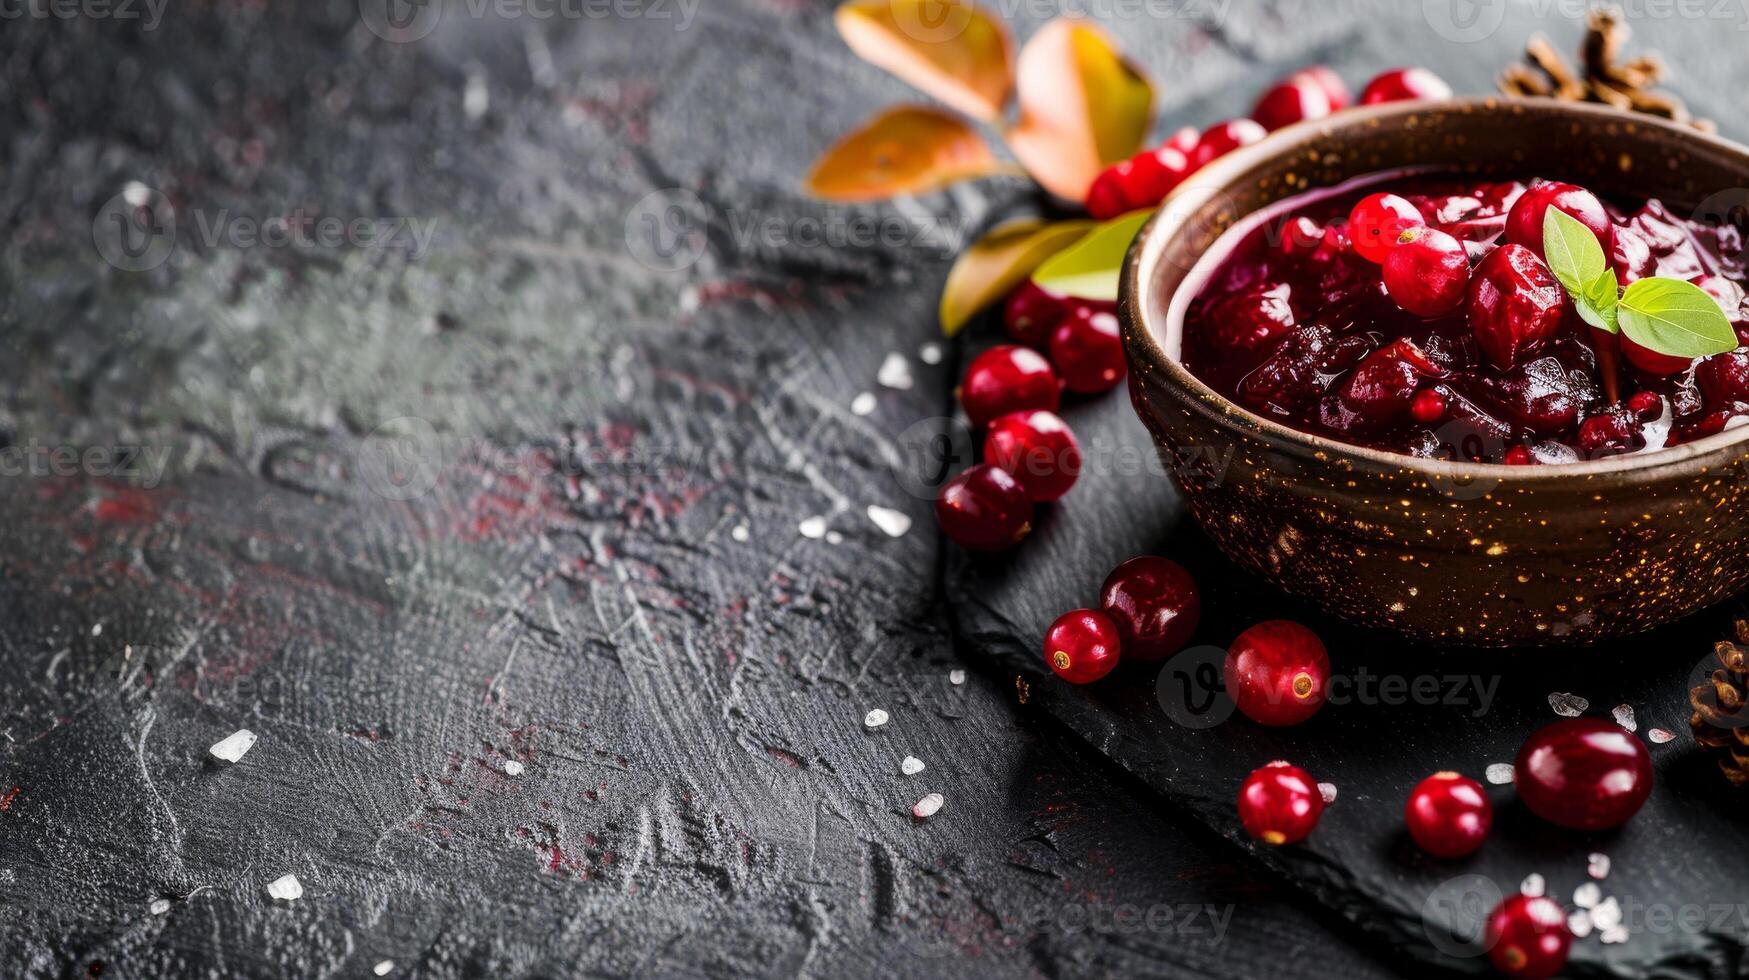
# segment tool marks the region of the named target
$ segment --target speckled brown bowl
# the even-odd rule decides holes
[[[1254,415],[1212,390],[1176,361],[1178,324],[1167,317],[1174,296],[1218,235],[1244,216],[1291,195],[1383,171],[1429,166],[1473,176],[1560,178],[1612,195],[1659,197],[1676,209],[1749,198],[1749,149],[1684,127],[1601,107],[1536,100],[1486,99],[1372,106],[1289,128],[1209,166],[1173,196],[1133,243],[1123,270],[1121,308],[1132,399],[1197,521],[1232,560],[1354,622],[1397,630],[1419,640],[1498,646],[1586,643],[1650,629],[1718,601],[1749,586],[1749,426],[1660,452],[1555,466],[1514,467],[1424,460],[1309,435]]]

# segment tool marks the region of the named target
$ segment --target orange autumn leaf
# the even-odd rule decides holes
[[[817,196],[839,202],[859,202],[936,189],[958,180],[990,174],[1001,169],[989,147],[969,123],[947,112],[923,106],[899,106],[884,111],[859,129],[847,135],[817,162],[807,181],[807,189]]]
[[[959,256],[949,274],[940,300],[939,319],[944,335],[953,336],[979,311],[1000,299],[1024,281],[1041,263],[1083,238],[1095,226],[1092,221],[1078,220],[1049,223],[1036,219],[1023,219],[1003,224],[986,235]]]
[[[1091,183],[1103,169],[1140,151],[1148,129],[1153,105],[1153,88],[1140,69],[1121,56],[1105,31],[1085,22],[1067,18],[1055,20],[1039,30],[1022,49],[1018,64],[1019,122],[1007,133],[1010,147],[1032,176],[1050,192],[1068,201],[1082,202]]]
[[[994,121],[1000,118],[1012,85],[1011,40],[1004,22],[978,9],[970,0],[855,0],[838,8],[835,21],[845,42],[857,55],[953,108],[977,118]]]

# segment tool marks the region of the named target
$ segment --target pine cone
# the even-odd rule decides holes
[[[1737,643],[1726,641],[1717,644],[1714,653],[1720,665],[1704,682],[1692,688],[1690,699],[1694,712],[1691,718],[1691,727],[1697,744],[1718,756],[1721,771],[1734,786],[1749,784],[1749,621],[1739,620],[1736,624]]]

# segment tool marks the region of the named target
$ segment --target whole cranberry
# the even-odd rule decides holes
[[[1614,226],[1600,200],[1591,192],[1573,184],[1551,181],[1535,182],[1521,195],[1508,214],[1504,240],[1528,248],[1540,258],[1544,258],[1544,223],[1547,210],[1552,207],[1575,218],[1596,236],[1604,253],[1609,255],[1614,246]]]
[[[1110,313],[1089,308],[1080,308],[1075,310],[1058,325],[1051,335],[1049,353],[1067,389],[1079,393],[1088,394],[1108,391],[1124,378],[1127,369],[1117,317]]]
[[[1029,278],[1011,293],[1004,307],[1004,327],[1009,337],[1017,343],[1038,350],[1047,346],[1051,330],[1070,312],[1071,302],[1067,296],[1044,289]]]
[[[1433,774],[1419,783],[1410,795],[1405,808],[1405,823],[1410,835],[1420,849],[1434,857],[1453,858],[1469,855],[1480,848],[1491,828],[1493,817],[1492,806],[1480,782],[1454,772],[1444,771]]]
[[[1715,355],[1702,359],[1696,368],[1695,380],[1710,407],[1720,407],[1733,402],[1749,403],[1749,350],[1739,350]]]
[[[1537,465],[1538,461],[1529,448],[1519,443],[1508,448],[1501,459],[1502,465],[1523,466]]]
[[[1108,167],[1099,173],[1090,186],[1083,203],[1090,216],[1098,221],[1107,221],[1133,210],[1125,190],[1125,181],[1118,168],[1126,165],[1128,161]]]
[[[1621,354],[1636,368],[1650,375],[1658,377],[1666,377],[1686,371],[1692,363],[1694,359],[1670,355],[1647,348],[1636,341],[1624,330],[1619,333]]]
[[[1548,897],[1519,895],[1508,896],[1490,915],[1483,933],[1490,963],[1502,974],[1526,980],[1545,980],[1559,973],[1567,962],[1572,939],[1564,909]]]
[[[1415,396],[1410,405],[1410,414],[1418,422],[1429,425],[1437,423],[1445,418],[1449,405],[1448,399],[1445,392],[1441,391],[1439,385],[1421,390]]]
[[[1256,624],[1240,634],[1229,648],[1223,667],[1225,688],[1239,710],[1253,721],[1270,726],[1297,725],[1314,715],[1326,700],[1331,665],[1324,645],[1312,630],[1293,621],[1275,620]]]
[[[1175,149],[1188,157],[1195,148],[1200,139],[1200,132],[1195,126],[1185,126],[1176,131],[1161,144],[1161,148]]]
[[[1306,838],[1316,826],[1325,804],[1316,781],[1304,770],[1279,760],[1253,771],[1241,785],[1237,806],[1242,825],[1250,836],[1267,844],[1280,845],[1296,843]]]
[[[1422,381],[1444,377],[1445,371],[1430,360],[1425,352],[1407,338],[1399,338],[1364,357],[1344,381],[1338,383],[1320,402],[1320,420],[1332,429],[1344,432],[1362,432],[1380,428],[1400,419],[1408,413]]]
[[[1382,192],[1368,195],[1355,204],[1349,215],[1347,233],[1357,254],[1375,264],[1382,263],[1406,230],[1426,224],[1425,220],[1413,203],[1398,195]]]
[[[1022,485],[1030,499],[1036,502],[1054,501],[1066,494],[1076,481],[1082,462],[1078,441],[1064,421],[1054,413],[1046,411],[1022,411],[999,417],[990,423],[983,446],[985,461],[1009,473]]]
[[[1639,418],[1622,406],[1614,406],[1589,417],[1580,424],[1576,439],[1578,447],[1586,456],[1595,458],[1632,451],[1643,445],[1643,426]]]
[[[1650,753],[1637,737],[1611,721],[1594,718],[1573,718],[1554,722],[1535,732],[1521,747],[1515,761],[1517,795],[1533,813],[1552,823],[1575,830],[1592,831],[1618,827],[1632,817],[1648,799],[1654,782]]]
[[[1099,610],[1077,609],[1063,614],[1055,620],[1046,633],[1044,641],[1044,656],[1051,670],[1065,680],[1075,684],[1086,684],[1103,678],[1115,668],[1120,658],[1120,643],[1117,631],[1111,620]]]
[[[1650,390],[1643,390],[1635,393],[1626,400],[1625,408],[1642,422],[1650,422],[1662,417],[1664,410],[1664,400],[1662,395]]]
[[[1362,106],[1398,101],[1422,99],[1447,99],[1453,94],[1449,85],[1429,70],[1421,67],[1409,67],[1387,71],[1375,77],[1363,88],[1358,101]]]
[[[1470,274],[1470,265],[1466,249],[1456,238],[1442,231],[1426,227],[1411,227],[1400,234],[1396,246],[1387,253],[1382,266],[1383,282],[1392,300],[1405,311],[1427,318],[1441,316],[1454,310],[1464,301]]]
[[[1052,411],[1058,408],[1061,386],[1049,362],[1036,351],[1013,345],[998,345],[980,354],[970,365],[961,386],[960,398],[968,417],[974,425],[982,425],[999,416],[1028,409]]]
[[[1264,93],[1251,112],[1251,117],[1267,130],[1273,131],[1304,120],[1323,118],[1342,106],[1332,102],[1331,80],[1339,86],[1342,81],[1325,67],[1320,75],[1311,70],[1297,72],[1278,82]]]
[[[1219,123],[1204,131],[1190,155],[1192,170],[1200,169],[1212,161],[1238,148],[1258,142],[1268,134],[1263,126],[1248,118],[1240,118]]]
[[[1124,178],[1127,182],[1125,192],[1132,208],[1155,207],[1192,171],[1187,152],[1172,146],[1162,146],[1155,149],[1144,151],[1129,161],[1130,168]]]
[[[1555,336],[1563,322],[1566,294],[1542,260],[1525,247],[1511,243],[1495,249],[1484,258],[1471,277],[1467,297],[1470,324],[1480,348],[1496,366],[1504,370],[1512,368]]]
[[[1008,473],[987,463],[972,466],[949,481],[944,487],[936,503],[936,514],[940,527],[949,538],[964,548],[975,551],[1002,551],[1018,543],[1031,529],[1033,505],[1020,483]]]
[[[1200,593],[1194,580],[1183,567],[1164,557],[1145,555],[1126,560],[1109,574],[1101,587],[1101,607],[1116,624],[1126,654],[1134,659],[1150,661],[1162,659],[1181,650],[1197,627],[1201,614]]]

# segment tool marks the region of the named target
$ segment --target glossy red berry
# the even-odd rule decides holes
[[[1727,405],[1733,402],[1749,403],[1749,351],[1740,350],[1706,357],[1696,368],[1695,380],[1708,405],[1714,407]]]
[[[1047,631],[1044,642],[1044,656],[1051,670],[1066,681],[1077,684],[1085,684],[1101,679],[1114,669],[1120,658],[1120,640],[1116,629],[1109,617],[1097,610],[1076,609],[1059,616]]]
[[[1127,369],[1117,316],[1111,313],[1084,307],[1075,310],[1058,325],[1051,336],[1049,352],[1065,386],[1071,391],[1086,394],[1108,391],[1124,378]]]
[[[1643,445],[1643,423],[1623,406],[1613,406],[1583,420],[1580,424],[1576,439],[1578,449],[1588,457],[1595,458],[1634,450]]]
[[[1594,718],[1575,718],[1558,721],[1538,730],[1522,745],[1515,762],[1515,782],[1518,796],[1533,813],[1554,824],[1576,830],[1591,831],[1618,827],[1632,817],[1648,799],[1654,782],[1650,753],[1637,737],[1611,721]]]
[[[1162,143],[1160,147],[1174,149],[1188,157],[1195,148],[1200,138],[1200,132],[1193,126],[1185,126],[1176,131]]]
[[[1498,368],[1510,370],[1554,337],[1563,323],[1566,294],[1542,260],[1523,246],[1508,243],[1490,252],[1472,273],[1466,299],[1471,329],[1481,349]]]
[[[1068,297],[1042,288],[1029,279],[1014,290],[1007,300],[1004,310],[1004,328],[1009,337],[1017,343],[1038,350],[1046,348],[1052,330],[1070,312],[1071,304]]]
[[[1197,144],[1189,156],[1192,170],[1196,170],[1238,148],[1258,142],[1268,134],[1266,129],[1252,119],[1240,118],[1219,123],[1204,131],[1200,136]]]
[[[1442,231],[1425,226],[1406,229],[1399,237],[1396,246],[1387,253],[1382,266],[1382,279],[1391,299],[1402,309],[1418,316],[1431,318],[1452,312],[1461,305],[1465,297],[1470,274],[1470,265],[1466,249],[1456,238]]]
[[[1331,666],[1325,647],[1315,633],[1306,627],[1290,621],[1278,620],[1256,624],[1239,635],[1228,650],[1223,669],[1226,690],[1240,711],[1255,722],[1272,726],[1297,725],[1314,715],[1325,702]]]
[[[1645,373],[1659,377],[1665,377],[1683,372],[1693,363],[1693,359],[1666,354],[1641,345],[1624,331],[1619,334],[1621,353],[1634,367]]]
[[[1465,856],[1478,850],[1487,837],[1493,821],[1493,808],[1481,783],[1454,772],[1445,771],[1433,774],[1419,783],[1410,794],[1405,809],[1405,824],[1410,835],[1420,849],[1434,857],[1453,858]]]
[[[1411,416],[1418,422],[1430,425],[1438,423],[1444,419],[1448,410],[1448,400],[1438,387],[1422,389],[1415,396],[1410,406]]]
[[[1316,781],[1305,771],[1284,761],[1274,761],[1252,772],[1240,789],[1237,805],[1242,825],[1250,836],[1267,844],[1280,845],[1296,843],[1306,838],[1314,829],[1325,805]]]
[[[947,537],[966,549],[976,551],[1002,551],[1018,543],[1031,529],[1033,504],[1019,482],[1005,471],[986,463],[973,466],[947,482],[936,502],[936,515],[940,526]]]
[[[1082,464],[1082,456],[1077,439],[1064,421],[1054,413],[1040,410],[1018,412],[999,417],[990,423],[984,442],[984,460],[1016,477],[1033,502],[1048,502],[1062,497],[1075,483]]]
[[[1664,411],[1664,398],[1656,392],[1648,390],[1643,390],[1633,394],[1626,402],[1626,408],[1639,419],[1646,422],[1654,421],[1661,417]]]
[[[1118,169],[1118,165],[1113,165],[1100,172],[1090,186],[1083,205],[1093,219],[1100,221],[1107,221],[1133,210],[1125,193],[1124,180]]]
[[[1452,89],[1439,77],[1425,68],[1411,67],[1391,70],[1376,76],[1364,87],[1358,100],[1360,105],[1370,105],[1397,101],[1421,99],[1444,99],[1452,96]]]
[[[960,394],[962,404],[973,425],[982,425],[1001,415],[1029,409],[1055,411],[1059,404],[1061,385],[1049,362],[1036,351],[1013,345],[999,345],[986,351],[973,360],[962,383]]]
[[[1513,445],[1506,450],[1501,461],[1504,465],[1524,466],[1537,464],[1537,460],[1530,450],[1525,445]]]
[[[1376,264],[1382,263],[1407,229],[1425,225],[1425,219],[1412,202],[1398,195],[1387,193],[1375,193],[1360,199],[1350,212],[1347,233],[1356,252],[1363,258]]]
[[[1525,190],[1508,214],[1503,240],[1528,248],[1540,258],[1544,258],[1544,224],[1547,210],[1552,207],[1575,218],[1596,236],[1605,255],[1610,254],[1614,246],[1614,226],[1600,200],[1588,190],[1572,184],[1552,181],[1538,181]]]
[[[1273,131],[1304,120],[1323,118],[1342,106],[1332,103],[1330,83],[1332,78],[1337,86],[1342,83],[1327,69],[1322,69],[1322,77],[1310,70],[1295,73],[1278,82],[1264,93],[1252,110],[1251,117],[1267,130]]]
[[[1560,905],[1547,897],[1519,895],[1508,897],[1489,915],[1483,938],[1491,964],[1502,974],[1525,980],[1545,980],[1558,974],[1566,964],[1572,939],[1564,911]]]
[[[1196,582],[1185,569],[1168,558],[1144,555],[1127,560],[1109,574],[1101,588],[1101,607],[1117,626],[1127,656],[1139,660],[1158,660],[1176,653],[1184,647],[1197,627],[1201,614],[1200,595]]]

